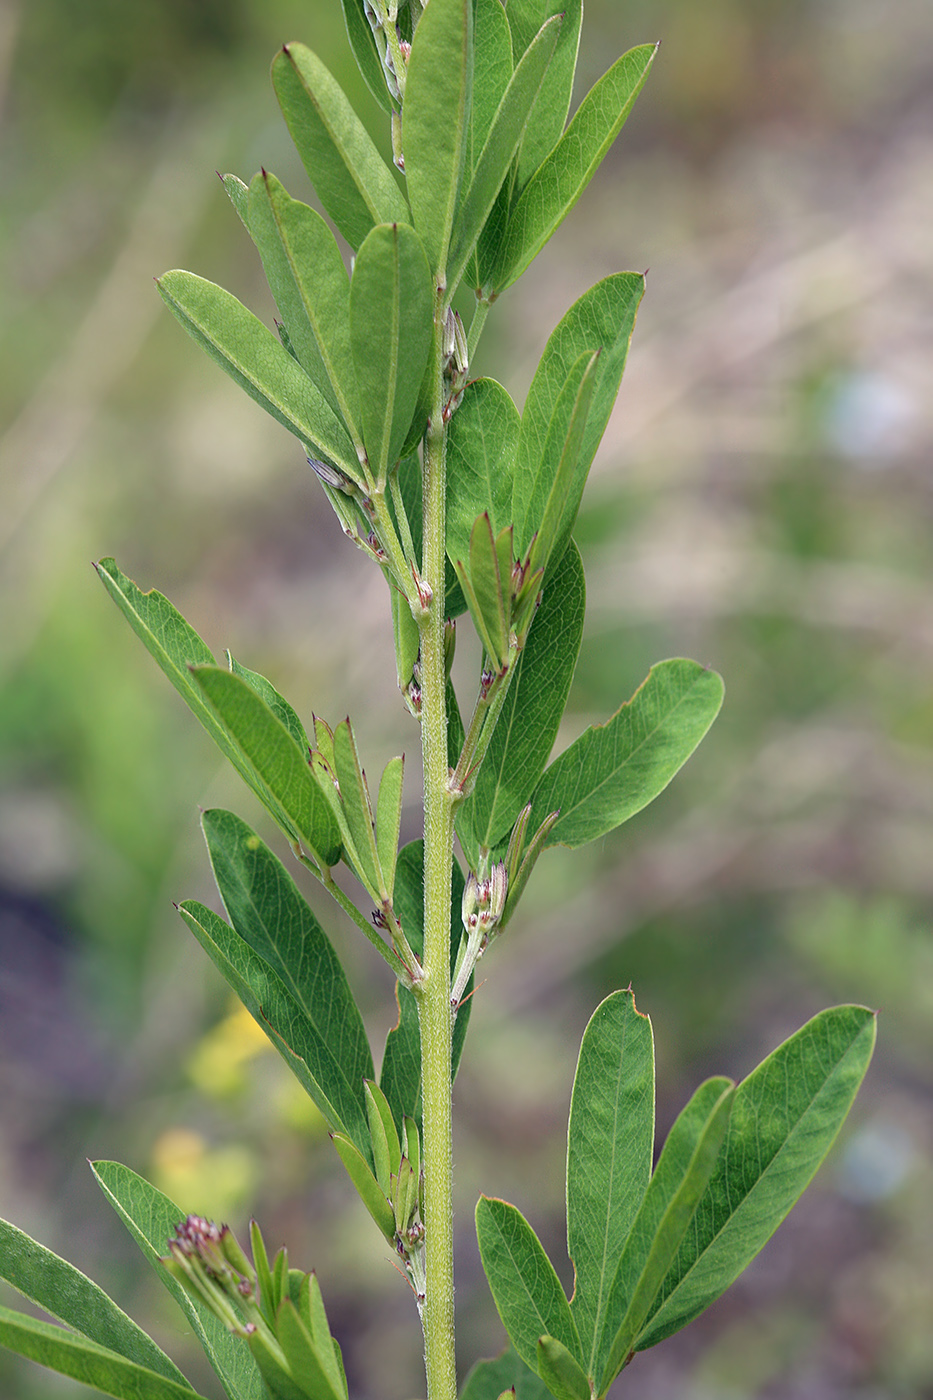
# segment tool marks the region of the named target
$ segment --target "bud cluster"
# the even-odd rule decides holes
[[[507,866],[499,861],[486,873],[469,872],[462,897],[461,911],[464,933],[459,950],[451,988],[451,1010],[455,1016],[475,965],[484,952],[499,925],[505,910],[508,887]]]
[[[175,1235],[168,1242],[169,1255],[161,1261],[171,1274],[191,1293],[205,1303],[231,1332],[244,1337],[253,1335],[262,1319],[256,1294],[256,1272],[227,1224],[220,1226],[200,1216],[190,1215],[176,1227]]]
[[[444,356],[443,374],[448,391],[448,397],[443,410],[443,420],[446,424],[459,406],[466,386],[469,363],[467,336],[459,313],[449,308],[445,319],[443,348]]]

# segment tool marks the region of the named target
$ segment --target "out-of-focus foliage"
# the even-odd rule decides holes
[[[810,1193],[741,1284],[699,1324],[625,1373],[638,1397],[926,1395],[933,1384],[930,1017],[933,805],[930,464],[933,14],[925,0],[588,2],[580,83],[591,84],[610,51],[661,38],[653,78],[603,179],[502,305],[477,372],[499,376],[520,399],[552,325],[586,285],[621,266],[651,270],[624,385],[578,528],[591,605],[563,746],[636,687],[657,655],[694,654],[725,674],[728,702],[714,734],[656,808],[568,864],[559,849],[541,857],[537,885],[484,972],[457,1097],[463,1363],[489,1353],[501,1337],[470,1237],[479,1190],[529,1207],[551,1257],[561,1258],[563,1131],[576,1046],[595,998],[630,981],[655,1022],[663,1123],[712,1066],[737,1077],[828,998],[880,1005],[879,1054],[845,1139]],[[211,895],[196,808],[245,800],[103,594],[88,561],[113,552],[139,583],[168,591],[217,653],[225,646],[325,717],[349,697],[365,752],[417,754],[417,733],[395,693],[391,633],[381,583],[341,538],[297,448],[199,357],[163,311],[151,276],[179,263],[233,288],[270,323],[258,260],[211,170],[274,168],[295,195],[308,196],[264,71],[282,40],[311,42],[365,111],[375,110],[350,61],[337,0],[159,4],[10,0],[0,14],[0,260],[0,1043],[2,1211],[73,1257],[140,1313],[163,1306],[100,1205],[83,1158],[116,1157],[141,1167],[193,1209],[242,1219],[253,1208],[322,1276],[338,1338],[342,1317],[372,1319],[347,1358],[353,1394],[404,1397],[419,1383],[416,1329],[397,1325],[413,1305],[349,1192],[317,1118],[297,1110],[274,1057],[258,1053],[170,901]],[[46,1400],[48,1380],[3,1358],[0,1387],[9,1400]],[[365,1003],[369,962],[342,948]]]

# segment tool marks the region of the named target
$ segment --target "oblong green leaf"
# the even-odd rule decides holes
[[[421,238],[405,223],[373,227],[360,248],[350,284],[349,311],[349,333],[358,390],[360,420],[371,476],[382,483],[399,458],[413,419],[431,347],[433,324],[433,282]]]
[[[349,341],[349,278],[337,243],[324,219],[313,208],[292,198],[275,177],[264,171],[254,177],[249,188],[249,227],[260,254],[266,276],[285,324],[291,345],[300,364],[345,424],[352,438],[358,442],[356,384]]]
[[[276,1334],[292,1375],[300,1378],[302,1390],[309,1400],[344,1400],[342,1388],[336,1386],[331,1376],[330,1368],[320,1354],[309,1329],[305,1325],[291,1299],[285,1298],[278,1310],[276,1320]]]
[[[195,1300],[159,1262],[177,1226],[187,1214],[167,1196],[129,1168],[113,1161],[97,1161],[89,1164],[106,1197],[190,1323],[210,1362],[232,1400],[265,1400],[262,1380],[251,1354],[241,1339],[233,1336],[206,1305]]]
[[[333,865],[339,857],[340,845],[336,823],[323,795],[310,770],[306,754],[301,751],[286,728],[252,686],[233,673],[218,667],[199,665],[191,669],[191,675],[253,775],[251,785],[270,813],[291,838],[300,842],[322,867]]]
[[[470,120],[470,155],[469,166],[472,171],[486,141],[493,119],[513,73],[512,45],[510,28],[502,0],[475,0],[473,29],[474,45],[474,63]]]
[[[476,519],[485,512],[489,517],[494,535],[512,522],[512,476],[521,423],[517,408],[506,390],[495,380],[483,378],[468,383],[459,407],[448,426],[446,495],[446,552],[451,563],[468,560],[470,537]]]
[[[809,1183],[830,1148],[850,1108],[871,1059],[876,1033],[875,1014],[862,1006],[840,1006],[819,1013],[764,1060],[737,1088],[727,1135],[715,1173],[697,1209],[693,1225],[661,1289],[648,1325],[637,1341],[636,1350],[645,1350],[686,1325],[721,1295],[762,1248]]]
[[[0,1306],[0,1344],[48,1368],[72,1378],[118,1400],[138,1400],[141,1395],[150,1400],[201,1400],[187,1383],[182,1384],[127,1359],[117,1353],[57,1326],[38,1320]]]
[[[539,1374],[556,1400],[592,1400],[592,1394],[587,1376],[577,1361],[563,1344],[551,1336],[541,1336],[537,1344],[537,1368]]]
[[[656,51],[655,45],[642,45],[622,56],[598,81],[583,100],[563,136],[525,186],[509,218],[492,279],[494,292],[500,293],[517,280],[575,205],[622,127],[646,78]]]
[[[519,192],[554,147],[562,134],[569,110],[576,66],[582,20],[582,0],[524,0],[509,0],[508,15],[516,53],[524,52],[549,16],[562,13],[563,17],[556,50],[550,63],[526,130],[519,158],[516,184]]]
[[[425,246],[433,275],[443,278],[467,150],[472,81],[472,0],[431,0],[415,30],[407,73],[402,123],[402,140],[409,200],[415,225]]]
[[[484,512],[475,522],[470,538],[469,575],[464,575],[458,570],[474,623],[492,664],[499,671],[505,663],[509,642],[511,575],[511,559],[508,570],[503,571],[501,554],[497,547],[498,535],[494,537],[489,516]]]
[[[362,1091],[351,1084],[337,1058],[279,976],[246,943],[224,919],[196,901],[188,900],[178,906],[179,913],[254,1019],[275,1046],[321,1112],[332,1131],[345,1133],[368,1158],[370,1149],[368,1128],[362,1103]]]
[[[456,286],[499,192],[512,166],[513,159],[520,146],[556,46],[561,26],[561,16],[555,16],[546,22],[516,67],[495,114],[482,149],[474,159],[472,175],[458,204],[453,225],[447,274],[449,289]]]
[[[545,570],[551,560],[555,562],[575,520],[586,477],[585,467],[582,463],[582,447],[587,419],[595,390],[600,352],[584,352],[575,363],[557,400],[525,516],[524,531],[528,541],[528,556],[532,569]],[[516,551],[520,559],[524,555],[519,544]]]
[[[358,249],[374,224],[410,221],[407,203],[394,178],[338,83],[316,54],[300,43],[289,43],[277,55],[272,66],[273,85],[289,131],[314,188],[325,210],[353,250]]]
[[[393,896],[403,798],[404,756],[398,756],[389,760],[383,772],[378,789],[376,820],[376,839],[379,866],[389,898]],[[403,599],[403,606],[408,606]]]
[[[570,1308],[557,1275],[534,1231],[516,1207],[502,1200],[481,1196],[476,1208],[476,1229],[482,1263],[499,1315],[515,1349],[528,1366],[537,1367],[537,1339],[543,1335],[554,1337],[579,1361],[580,1342]]]
[[[718,1077],[705,1083],[682,1112],[670,1132],[641,1207],[624,1246],[612,1287],[591,1369],[594,1376],[601,1376],[596,1393],[603,1396],[630,1356],[637,1337],[651,1311],[660,1288],[690,1226],[699,1201],[710,1182],[726,1132],[736,1089],[732,1082]]]
[[[284,698],[267,678],[241,664],[227,650],[226,655],[229,670],[249,684],[264,701],[287,730],[296,744],[302,752],[308,751],[309,747],[306,731],[293,707]]]
[[[164,595],[154,589],[144,592],[118,568],[114,559],[105,557],[94,566],[104,586],[147,649],[223,753],[248,782],[252,782],[252,774],[239,750],[232,742],[225,728],[193,679],[190,668],[194,665],[216,665],[215,657],[203,640]]]
[[[157,279],[157,288],[171,311],[201,348],[251,397],[300,440],[310,455],[326,459],[356,481],[360,479],[360,466],[347,431],[321,393],[273,333],[232,294],[208,280],[182,270],[172,270]]]
[[[455,818],[458,837],[472,859],[481,845],[493,849],[508,834],[538,783],[553,745],[565,707],[582,638],[585,607],[585,583],[580,553],[572,543],[546,582],[543,595],[480,770],[472,794],[459,805]]]
[[[387,114],[393,110],[393,103],[387,90],[382,64],[377,51],[372,29],[365,15],[365,0],[341,0],[348,38],[361,73],[370,91],[378,103]]]
[[[373,1082],[367,1081],[365,1088],[367,1099],[367,1113],[374,1144],[377,1137],[384,1141],[385,1149],[386,1179],[390,1176],[398,1173],[402,1152],[398,1129],[394,1121],[391,1106],[379,1086]]]
[[[331,1334],[320,1286],[314,1273],[303,1277],[299,1311],[308,1324],[321,1361],[327,1371],[332,1383],[345,1400],[347,1396],[347,1383],[341,1360],[339,1345]]]
[[[364,1082],[373,1076],[373,1064],[365,1028],[348,982],[333,945],[283,865],[245,822],[231,812],[213,808],[202,814],[202,824],[217,885],[234,929],[256,954],[275,972],[339,1063],[350,1086],[364,1105]]]
[[[420,1032],[417,1005],[413,993],[396,983],[396,996],[399,1012],[398,1022],[387,1035],[379,1083],[391,1107],[395,1123],[401,1131],[406,1116],[420,1125],[422,1120]],[[409,944],[419,957],[423,949],[424,880],[424,842],[419,839],[404,846],[398,855],[394,896],[394,906]],[[452,866],[451,904],[451,972],[454,967],[462,933],[461,912],[464,878],[458,863],[454,860]],[[454,1026],[452,1052],[452,1076],[456,1075],[462,1053],[473,1001],[468,1000],[461,1007]]]
[[[245,228],[249,231],[248,186],[235,175],[228,173],[220,177],[228,196]]]
[[[395,1220],[392,1208],[371,1167],[350,1139],[339,1133],[334,1133],[332,1140],[348,1174],[363,1203],[383,1235],[390,1243],[394,1243],[395,1229]]]
[[[650,1019],[637,1010],[632,991],[614,992],[597,1007],[584,1033],[575,1074],[568,1131],[567,1196],[568,1252],[576,1270],[572,1310],[584,1352],[578,1358],[590,1376],[595,1349],[622,1247],[647,1190],[651,1170],[654,1134],[654,1049]]]
[[[301,839],[293,825],[293,814],[282,808],[241,743],[206,696],[203,685],[195,677],[198,667],[218,669],[210,649],[164,595],[153,589],[144,593],[120,571],[113,559],[102,559],[95,567],[104,585],[146,647],[221,750],[283,828],[296,839]],[[294,712],[280,696],[275,703],[264,687],[275,689],[256,674],[239,667],[231,658],[231,665],[244,675],[235,677],[237,684],[254,691],[259,698],[252,707],[268,729],[267,711],[272,703],[272,717],[286,726],[301,767],[303,760],[296,739],[303,730]],[[320,823],[320,793],[301,798],[306,804],[301,822],[314,824],[322,860],[339,857],[334,820],[325,811],[325,822]],[[303,774],[295,778],[295,793],[303,792],[308,778]],[[294,769],[295,756],[288,752],[285,766]],[[311,844],[311,829],[306,837]]]
[[[513,471],[512,519],[516,527],[516,549],[527,548],[533,531],[525,523],[545,452],[545,446],[561,392],[579,356],[601,350],[595,369],[595,383],[580,446],[571,501],[558,529],[555,552],[558,557],[571,528],[586,478],[616,399],[645,283],[643,275],[618,272],[595,284],[569,309],[550,336],[533,377],[524,406]]]
[[[190,1383],[166,1354],[101,1288],[72,1265],[5,1220],[0,1220],[0,1277],[23,1295],[90,1341],[191,1390]]]
[[[495,1359],[478,1361],[469,1371],[460,1394],[460,1400],[499,1400],[504,1392],[513,1391],[516,1400],[546,1400],[550,1392],[535,1372],[531,1370],[519,1356],[510,1343],[502,1354]]]
[[[349,719],[338,724],[334,731],[334,764],[342,808],[359,865],[358,875],[374,899],[388,894],[380,888],[382,881],[378,863],[373,812],[369,791]]]
[[[665,788],[702,739],[722,706],[723,687],[719,675],[691,660],[675,659],[655,664],[635,695],[602,726],[591,726],[548,767],[534,792],[531,824],[540,823],[548,813],[558,810],[560,814],[546,842],[576,847],[606,834],[644,808]]]

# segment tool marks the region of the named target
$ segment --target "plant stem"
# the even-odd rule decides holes
[[[448,788],[446,677],[444,646],[445,598],[445,510],[446,432],[442,415],[445,393],[443,374],[443,295],[439,292],[435,320],[433,413],[423,444],[423,544],[422,575],[433,595],[420,627],[422,709],[421,714],[424,779],[424,880],[425,884],[423,982],[417,990],[421,1038],[425,1183],[424,1210],[426,1265],[425,1301],[422,1315],[428,1400],[457,1400],[454,1337],[451,1108],[450,913],[453,844],[452,804]]]
[[[476,348],[487,318],[491,303],[478,297],[468,333],[468,361],[472,361]]]

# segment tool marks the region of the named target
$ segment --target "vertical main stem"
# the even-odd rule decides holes
[[[424,878],[425,884],[423,981],[418,991],[422,1062],[424,1197],[426,1284],[422,1315],[428,1400],[456,1400],[453,1267],[451,1101],[450,910],[453,845],[453,805],[448,783],[445,645],[445,560],[446,428],[444,424],[443,333],[442,293],[438,294],[435,319],[434,352],[435,377],[431,421],[424,441],[422,575],[433,595],[420,627],[421,716],[424,781]]]

